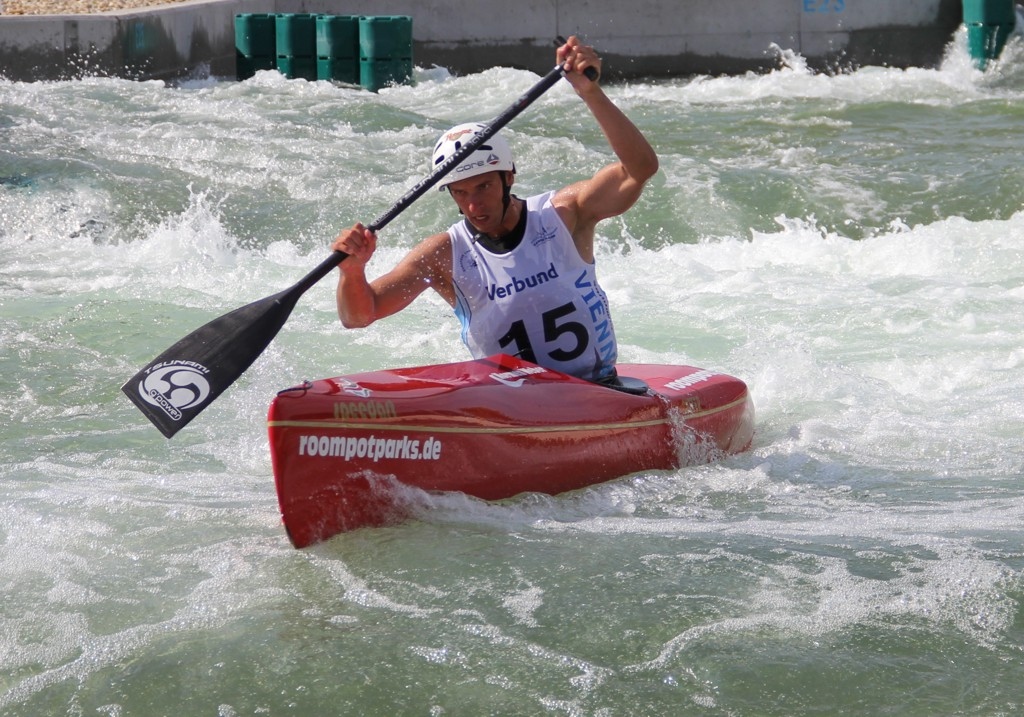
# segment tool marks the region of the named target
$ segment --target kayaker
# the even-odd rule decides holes
[[[583,72],[588,68],[602,69],[598,53],[572,36],[556,50],[556,61],[564,66],[568,80],[600,126],[618,160],[600,169],[594,176],[524,200],[511,193],[516,170],[507,141],[495,134],[439,182],[442,191],[447,189],[465,219],[417,244],[392,270],[369,283],[364,270],[376,248],[377,237],[360,223],[341,232],[331,247],[350,255],[339,267],[337,303],[339,317],[346,328],[364,327],[403,309],[429,287],[438,292],[453,308],[462,325],[462,337],[475,359],[502,352],[588,380],[614,383],[617,346],[606,296],[598,284],[595,272],[594,237],[597,222],[623,213],[637,201],[644,185],[658,170],[658,157],[642,133],[604,93],[597,78],[592,82]],[[441,163],[483,125],[473,123],[456,126],[441,136],[433,152],[434,165]]]

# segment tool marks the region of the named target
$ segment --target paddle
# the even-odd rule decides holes
[[[237,309],[208,323],[177,342],[124,384],[121,390],[168,439],[191,421],[247,370],[278,333],[301,296],[329,273],[348,256],[336,250],[318,266],[293,286],[283,291]],[[536,100],[564,75],[563,67],[557,66],[430,174],[410,190],[381,216],[367,226],[376,232],[388,224],[476,149]],[[586,73],[592,80],[597,78],[595,71]]]

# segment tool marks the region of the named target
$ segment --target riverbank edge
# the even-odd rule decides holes
[[[861,10],[860,6],[817,0],[764,0],[755,7],[743,0],[722,0],[716,3],[692,3],[668,13],[664,2],[637,0],[626,7],[615,0],[596,0],[580,5],[551,0],[529,0],[524,4],[477,0],[449,0],[431,5],[429,13],[418,0],[190,0],[172,4],[88,14],[48,15],[0,15],[0,76],[15,81],[62,80],[94,75],[167,80],[202,76],[235,77],[234,16],[243,13],[308,13],[354,15],[408,15],[413,18],[414,62],[421,66],[439,65],[461,75],[497,66],[519,67],[541,73],[549,69],[552,40],[557,35],[580,34],[601,51],[609,78],[736,74],[778,67],[779,49],[799,52],[812,68],[833,70],[868,65],[932,67],[940,62],[948,42],[963,19],[960,0],[932,0]]]

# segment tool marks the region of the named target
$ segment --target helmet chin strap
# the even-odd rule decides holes
[[[511,203],[511,186],[507,181],[505,173],[500,172],[503,191],[503,205],[502,222],[503,222]]]

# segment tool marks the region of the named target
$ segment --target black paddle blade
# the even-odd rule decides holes
[[[302,292],[294,288],[239,308],[210,322],[177,342],[122,386],[122,391],[168,439],[192,420],[248,369],[274,338],[288,318]]]

